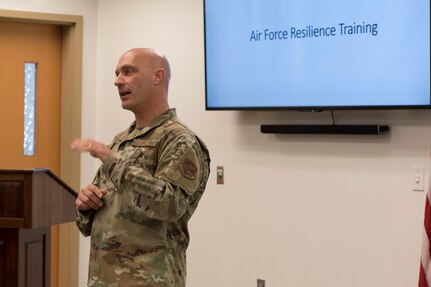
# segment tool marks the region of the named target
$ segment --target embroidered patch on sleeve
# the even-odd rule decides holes
[[[180,166],[181,171],[183,174],[185,176],[191,179],[193,179],[197,171],[197,168],[193,162],[189,159],[184,159]]]

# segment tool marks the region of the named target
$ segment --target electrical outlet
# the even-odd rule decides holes
[[[413,186],[413,191],[424,191],[424,177],[425,171],[424,167],[415,167],[413,168],[414,172],[414,176],[413,181],[414,179]]]
[[[216,172],[217,180],[217,184],[224,184],[224,167],[222,166],[217,166]]]
[[[263,279],[257,279],[257,287],[265,287],[265,280]]]

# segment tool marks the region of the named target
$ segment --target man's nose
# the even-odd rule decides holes
[[[123,82],[121,75],[120,73],[118,76],[117,74],[115,81],[114,80],[114,85],[117,86],[121,85]]]

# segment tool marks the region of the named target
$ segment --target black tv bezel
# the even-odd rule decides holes
[[[251,106],[247,107],[243,106],[231,106],[209,107],[208,104],[207,65],[207,55],[206,18],[206,0],[203,0],[203,10],[204,54],[204,66],[205,88],[205,110],[208,111],[303,111],[316,112],[342,110],[427,110],[431,109],[431,92],[429,95],[429,105],[363,105],[341,106]],[[431,47],[431,10],[430,13],[430,46]],[[430,49],[430,61],[429,65],[430,73],[431,75],[431,48]],[[431,80],[429,84],[431,90]]]

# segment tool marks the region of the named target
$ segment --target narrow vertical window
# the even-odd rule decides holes
[[[24,144],[23,142],[25,156],[34,156],[35,152],[35,120],[36,116],[35,112],[36,104],[36,63],[25,63],[24,66]]]

